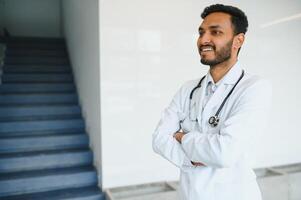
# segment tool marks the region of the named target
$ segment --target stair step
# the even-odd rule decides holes
[[[2,77],[2,82],[5,83],[36,83],[34,82],[43,83],[52,83],[50,82],[58,83],[56,82],[63,83],[70,83],[73,81],[73,77],[72,74],[61,74],[54,73],[50,74],[4,74]]]
[[[0,173],[4,173],[10,172],[34,170],[43,169],[61,168],[66,167],[77,166],[81,166],[85,165],[92,164],[93,156],[91,151],[87,148],[76,148],[78,149],[49,150],[29,152],[14,153],[0,154]]]
[[[0,137],[4,138],[5,137],[11,137],[28,136],[38,136],[49,135],[74,134],[86,134],[85,131],[84,127],[80,128],[60,129],[50,130],[46,130],[22,131],[6,132],[2,132],[0,133]]]
[[[14,59],[6,59],[4,60],[4,64],[22,65],[30,65],[34,64],[49,65],[57,64],[60,65],[69,64],[69,61],[63,58],[64,59],[56,59],[51,58],[47,59]]]
[[[3,69],[4,74],[13,73],[55,73],[53,72],[60,73],[71,73],[71,67],[67,65],[57,66],[47,66],[31,65],[27,66],[17,65],[7,65],[9,66],[4,66]]]
[[[54,120],[36,121],[6,122],[0,122],[0,135],[1,137],[1,133],[20,132],[22,131],[26,132],[35,131],[41,131],[65,129],[80,129],[84,128],[84,121],[81,119],[68,119],[64,120]]]
[[[99,188],[95,186],[90,187],[74,188],[62,190],[58,190],[47,192],[43,192],[31,194],[21,195],[15,196],[5,197],[5,200],[105,200],[105,194],[101,192]]]
[[[40,47],[55,48],[59,48],[64,47],[67,45],[64,43],[59,43],[43,42],[34,42],[36,43],[28,42],[7,42],[6,45],[9,48],[23,47],[25,48]]]
[[[24,51],[28,50],[30,51],[35,50],[39,50],[43,51],[43,50],[60,51],[65,51],[66,53],[66,47],[64,46],[55,46],[41,45],[33,46],[11,45],[7,45],[7,49],[10,51]]]
[[[27,63],[34,64],[50,64],[48,63],[57,64],[68,64],[69,62],[69,60],[65,57],[49,57],[33,56],[29,57],[29,56],[9,56],[10,57],[5,57],[4,63],[7,64],[29,64]]]
[[[76,93],[62,93],[64,94],[56,93],[27,93],[23,94],[2,94],[0,100],[0,105],[5,105],[20,104],[24,104],[51,103],[77,103],[77,97]]]
[[[31,105],[27,106],[0,106],[0,119],[2,119],[14,117],[36,117],[43,116],[62,115],[79,115],[81,114],[81,110],[79,106],[77,105],[64,105],[44,106],[40,106]]]
[[[65,43],[65,39],[64,38],[56,37],[28,37],[12,36],[14,37],[10,37],[4,38],[5,37],[0,37],[0,41],[6,43],[40,43],[47,43],[56,44],[56,43],[60,44]]]
[[[61,149],[85,147],[88,147],[89,143],[87,134],[62,134],[60,135],[51,135],[35,136],[1,137],[0,138],[0,155],[1,153],[24,152],[28,152],[42,150]]]
[[[0,85],[0,93],[2,94],[21,93],[26,93],[43,92],[47,93],[48,92],[55,92],[59,93],[60,92],[75,92],[75,85],[72,83],[43,83],[45,84],[35,83],[33,84],[29,83],[15,84],[8,83]]]
[[[22,50],[26,49],[33,50],[31,49],[40,50],[64,50],[66,49],[66,45],[65,44],[61,44],[41,43],[30,43],[26,44],[24,43],[7,43],[6,46],[7,49]]]
[[[49,56],[47,57],[55,56],[59,56],[64,57],[62,56],[67,56],[67,52],[64,50],[46,50],[48,49],[42,50],[37,50],[33,49],[31,50],[23,49],[25,50],[12,49],[8,49],[5,51],[5,55],[8,56]]]
[[[66,114],[62,115],[49,115],[31,116],[16,116],[4,117],[0,117],[0,122],[13,122],[24,121],[22,122],[29,121],[37,121],[54,120],[58,120],[75,119],[80,119],[82,116],[79,114]]]
[[[60,189],[66,189],[72,187],[80,187],[96,185],[97,183],[97,176],[95,171],[92,166],[86,166],[82,167],[77,167],[57,169],[37,170],[24,172],[20,172],[8,173],[0,174],[0,196],[5,196],[30,193],[37,192],[43,192]]]

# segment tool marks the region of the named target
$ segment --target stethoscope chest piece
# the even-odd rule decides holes
[[[212,127],[216,127],[217,126],[219,121],[219,117],[217,116],[211,116],[209,119],[208,123],[209,121],[209,123]]]

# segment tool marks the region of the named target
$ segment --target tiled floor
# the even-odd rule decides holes
[[[257,180],[260,188],[262,192],[263,200],[301,200],[301,164],[293,164],[295,165],[290,165],[278,167],[260,169],[254,170],[257,175]],[[130,186],[118,188],[114,188],[107,191],[108,196],[107,200],[179,200],[179,196],[177,192],[178,182],[160,182],[162,183],[141,184],[143,185]]]

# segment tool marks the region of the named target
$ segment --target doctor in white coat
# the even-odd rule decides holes
[[[199,37],[197,43],[202,63],[210,66],[209,73],[200,80],[189,81],[181,87],[163,113],[162,117],[153,135],[153,150],[175,165],[180,169],[180,194],[182,200],[261,200],[261,193],[256,180],[256,176],[251,167],[250,153],[256,144],[252,143],[253,137],[263,130],[271,97],[271,88],[270,83],[259,77],[245,72],[237,59],[239,51],[244,41],[248,25],[247,17],[239,8],[217,4],[206,7],[202,14],[203,21],[199,28]]]

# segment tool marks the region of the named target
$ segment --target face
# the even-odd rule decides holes
[[[236,39],[233,33],[233,29],[230,15],[225,13],[219,12],[215,12],[217,13],[212,13],[207,16],[203,21],[199,29],[199,37],[197,42],[199,53],[201,57],[201,63],[207,65],[214,66],[218,64],[222,63],[230,59],[233,55],[236,56],[235,52],[236,48],[233,48],[234,40]]]

